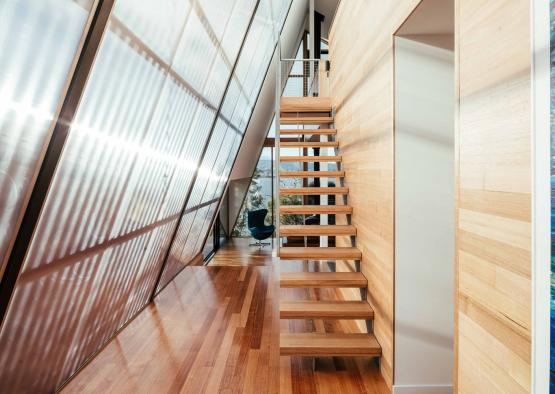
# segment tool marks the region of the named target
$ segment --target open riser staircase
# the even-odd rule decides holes
[[[357,228],[351,224],[352,207],[348,205],[349,191],[343,181],[346,174],[341,168],[342,157],[337,154],[340,147],[334,122],[331,100],[326,97],[282,97],[280,101],[280,129],[277,135],[280,142],[276,152],[280,167],[277,182],[280,196],[299,196],[300,205],[278,205],[280,217],[287,215],[302,215],[302,224],[278,225],[278,236],[283,241],[293,238],[304,239],[304,246],[290,246],[288,242],[278,242],[278,254],[281,260],[299,260],[306,264],[303,272],[285,272],[281,269],[280,288],[320,289],[325,288],[360,288],[361,299],[357,301],[315,300],[280,300],[280,319],[330,320],[335,319],[365,320],[369,333],[330,333],[324,332],[282,333],[280,337],[281,354],[312,357],[341,356],[381,356],[381,348],[371,331],[374,312],[366,300],[367,280],[360,271],[361,252],[356,246]],[[336,272],[332,269],[327,271],[308,272],[309,262],[317,261],[333,268],[336,260],[355,262],[356,272]],[[328,240],[337,236],[348,236],[352,241],[352,247],[327,246],[329,241],[320,243],[320,246],[307,244],[307,239],[317,237]],[[285,163],[312,163],[312,169],[308,171],[308,165],[303,165],[301,170],[282,170]],[[283,186],[280,179],[301,179],[302,187]],[[333,224],[339,215],[345,215],[345,224]],[[291,155],[288,148],[298,148],[302,153],[298,155]],[[311,154],[322,150],[332,152],[325,155]],[[307,216],[312,217],[312,221],[306,220]],[[330,204],[334,201],[341,204]],[[328,179],[336,182],[328,183]],[[308,180],[312,180],[310,187]]]

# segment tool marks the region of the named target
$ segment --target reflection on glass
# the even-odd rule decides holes
[[[233,230],[233,237],[250,237],[247,224],[247,212],[259,209],[268,209],[269,213],[266,218],[267,224],[272,224],[273,189],[272,184],[273,180],[272,169],[272,152],[273,148],[269,147],[264,147],[252,178],[247,194]],[[291,180],[298,181],[296,178]]]
[[[191,7],[188,1],[176,0],[158,0],[155,2],[141,2],[139,7],[136,0],[117,0],[114,7],[112,22],[116,20],[126,21],[123,27],[128,29],[142,41],[153,51],[165,61],[170,62],[177,42],[180,37],[186,20],[190,15]]]
[[[69,76],[72,62],[76,55],[92,5],[92,0],[76,2],[71,0],[1,0],[0,5],[0,271],[0,278],[3,271],[2,261],[6,258],[8,245],[16,233],[18,217],[21,215],[25,197],[32,186],[32,180],[40,164],[40,153],[49,139],[49,130],[52,126],[56,111],[61,102],[65,83]]]
[[[186,214],[178,230],[159,288],[164,286],[193,258],[201,251],[211,224],[218,207],[218,203],[225,189],[229,175],[246,129],[276,44],[276,30],[280,30],[290,4],[290,0],[261,0],[245,41],[240,57],[222,105],[221,113],[208,144],[207,150],[201,164],[187,205]]]
[[[236,151],[238,136],[225,117],[220,117],[221,130],[210,152],[210,163],[200,160],[206,145],[238,51],[224,51],[219,40],[229,40],[230,47],[239,48],[256,1],[232,0],[223,8],[203,7],[202,3],[166,0],[155,3],[117,0],[51,186],[17,284],[0,337],[0,383],[16,392],[53,391],[78,369],[80,365],[146,304],[152,292],[198,166],[208,181],[198,193],[198,201],[202,203],[204,194],[215,195],[229,172],[228,159],[223,164],[215,160],[222,148],[226,150],[226,158]],[[181,223],[187,234],[178,236],[175,244],[186,246],[190,227],[196,242],[205,228],[207,215],[218,206],[211,202],[185,215]],[[44,91],[27,91],[28,69],[38,57],[36,48],[27,60],[16,59],[23,67],[21,80],[13,89],[17,103],[34,98],[44,100]],[[44,4],[61,4],[53,17],[58,27],[50,38],[63,41],[57,34],[64,33],[75,23],[68,10],[78,3],[48,0]],[[8,64],[4,86],[10,86],[14,66]],[[180,252],[191,256],[198,244],[191,241],[188,249]],[[44,37],[47,25],[38,30]],[[223,20],[223,27],[210,25]],[[39,22],[38,17],[32,20],[33,26]],[[50,74],[45,83],[53,83]],[[53,61],[52,68],[61,66]],[[20,147],[24,140],[15,143]]]

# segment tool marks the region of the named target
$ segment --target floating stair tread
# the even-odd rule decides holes
[[[310,135],[333,135],[337,134],[337,130],[335,129],[281,129],[280,132],[281,135],[299,135],[303,134]]]
[[[342,162],[342,156],[281,156],[280,159],[281,162]]]
[[[352,225],[280,225],[280,236],[327,236],[356,235],[356,227]]]
[[[298,124],[308,124],[315,125],[326,124],[330,124],[334,122],[333,117],[323,116],[297,116],[299,117],[291,116],[286,116],[284,117],[280,117],[280,123],[283,124],[293,125]]]
[[[363,274],[359,272],[281,272],[280,277],[280,287],[285,288],[365,288],[367,285],[367,281]]]
[[[352,259],[357,260],[361,260],[361,252],[355,247],[282,247],[280,250],[280,259],[285,260],[295,259],[312,260],[333,260],[337,259],[340,260],[344,259],[348,260]]]
[[[280,110],[283,112],[331,112],[332,109],[331,100],[329,97],[282,97],[280,101]]]
[[[345,171],[282,171],[280,173],[280,177],[287,178],[308,178],[337,177],[345,177]]]
[[[280,213],[283,214],[352,214],[352,207],[345,205],[284,205],[280,207]]]
[[[282,333],[280,336],[280,351],[281,355],[300,356],[361,356],[365,355],[370,356],[381,356],[381,348],[373,334],[355,333],[357,334],[339,333]]]
[[[347,187],[297,187],[293,188],[280,188],[280,195],[325,195],[344,194],[348,194],[349,191]]]
[[[367,301],[339,301],[288,300],[280,302],[280,319],[355,319],[368,320],[373,319],[374,313]]]
[[[280,142],[280,146],[286,148],[294,147],[303,148],[322,148],[339,147],[338,141],[326,141],[322,142],[316,141],[283,141],[285,142]]]
[[[361,356],[365,355],[370,356],[381,356],[381,348],[373,334],[357,333],[352,334],[346,333],[280,333],[280,354],[294,356]]]

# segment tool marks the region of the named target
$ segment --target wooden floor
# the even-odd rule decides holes
[[[320,393],[390,393],[372,358],[321,358],[316,360],[315,371],[310,358],[279,356],[279,332],[312,330],[326,332],[357,330],[355,323],[340,328],[337,321],[279,320],[279,291],[289,299],[317,299],[324,295],[329,299],[337,299],[332,290],[324,289],[303,290],[299,289],[278,289],[279,268],[287,270],[302,270],[302,263],[293,261],[282,262],[272,261],[271,250],[268,246],[261,251],[248,247],[248,240],[238,239],[221,249],[207,267],[188,267],[158,296],[154,304],[148,307],[127,327],[64,388],[63,393]]]

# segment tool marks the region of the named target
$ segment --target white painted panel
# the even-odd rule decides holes
[[[404,393],[420,393],[427,389],[440,393],[451,392],[453,361],[454,241],[455,237],[454,114],[454,55],[452,51],[409,39],[396,37],[395,68],[396,85],[395,144],[395,388]]]

